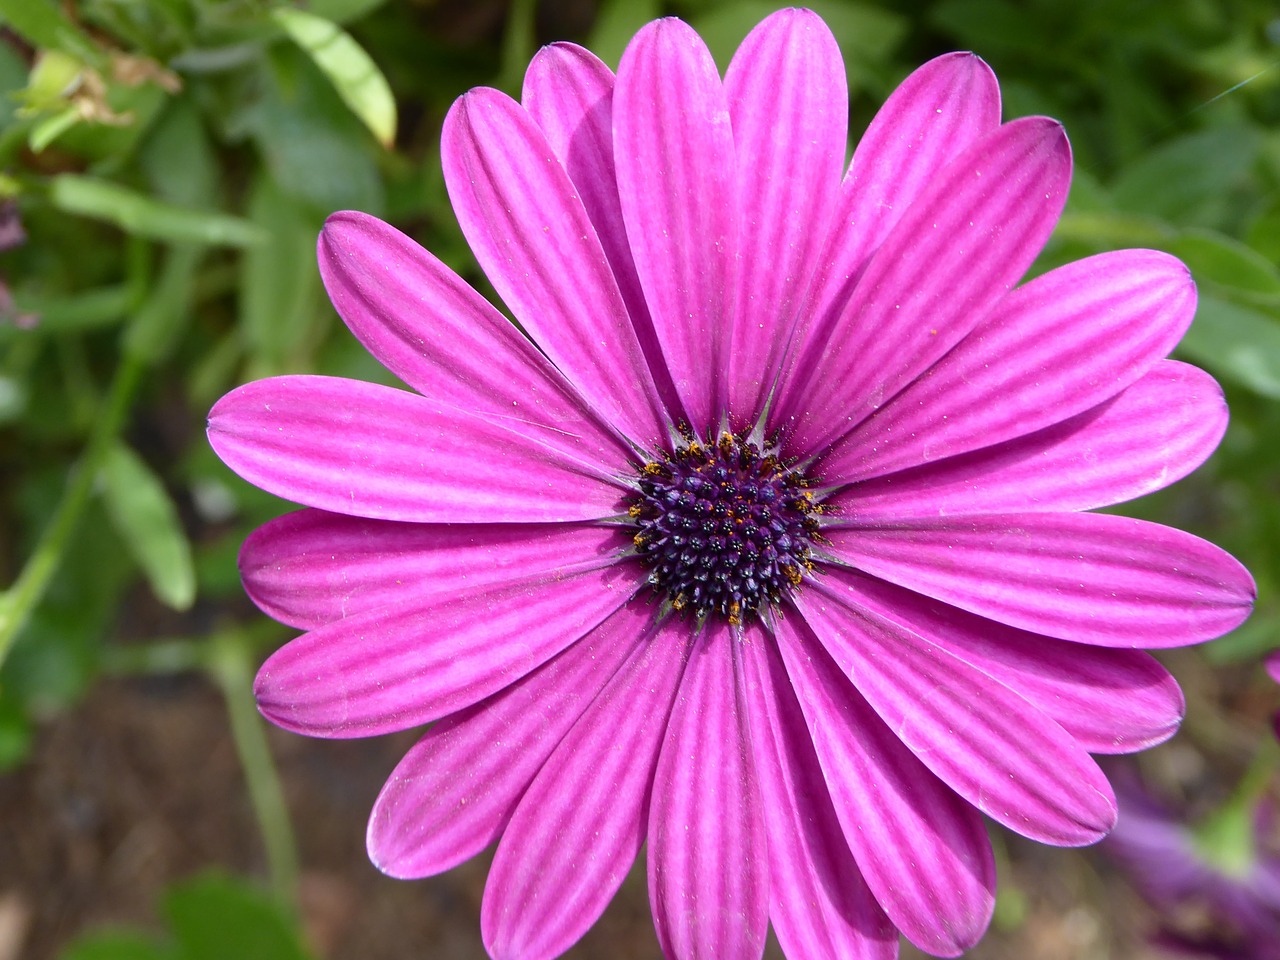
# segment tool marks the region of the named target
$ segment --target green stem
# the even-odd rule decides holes
[[[273,889],[280,903],[288,909],[296,910],[298,860],[292,825],[279,776],[267,741],[264,722],[258,712],[252,690],[251,640],[239,633],[227,632],[211,637],[211,673],[221,689],[227,706],[234,743],[244,772],[251,801],[264,843]]]
[[[126,353],[115,373],[107,400],[95,424],[85,451],[70,477],[61,499],[37,546],[12,585],[0,597],[0,666],[4,663],[14,643],[47,589],[75,532],[106,454],[120,433],[144,370],[143,361]]]

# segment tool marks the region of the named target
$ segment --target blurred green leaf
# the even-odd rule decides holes
[[[151,938],[141,932],[119,931],[102,931],[83,936],[65,948],[59,956],[59,960],[177,960],[173,950],[157,943]]]
[[[162,200],[185,208],[209,209],[219,205],[220,174],[212,145],[201,121],[199,112],[190,98],[185,96],[171,99],[148,133],[139,155],[140,164],[157,197]]]
[[[390,148],[394,142],[396,126],[396,105],[388,83],[372,59],[352,37],[330,20],[293,8],[280,7],[272,11],[272,17],[309,56],[332,83],[344,101],[384,147]]]
[[[388,0],[310,0],[308,7],[311,13],[336,23],[346,23],[360,18],[384,5]]]
[[[252,378],[282,373],[297,362],[296,354],[304,347],[313,346],[320,295],[319,274],[316,267],[315,246],[319,223],[264,172],[254,182],[249,202],[249,217],[272,241],[247,250],[241,260],[239,309],[240,323],[253,361]]]
[[[262,97],[244,119],[263,155],[272,179],[284,190],[324,215],[338,209],[356,209],[376,214],[380,212],[384,201],[381,179],[374,157],[377,148],[326,78],[302,52],[292,45],[279,45],[271,50]]]
[[[309,954],[302,944],[298,932],[279,906],[268,896],[246,882],[225,875],[209,874],[177,885],[165,896],[164,907],[177,941],[182,960],[309,960]]]
[[[255,227],[241,218],[221,213],[189,209],[162,202],[109,181],[81,175],[61,174],[49,181],[49,198],[53,205],[63,212],[109,222],[136,236],[172,241],[192,241],[224,246],[243,247],[262,241],[263,237]]]
[[[0,772],[13,769],[25,760],[29,752],[32,739],[31,723],[16,701],[6,696],[0,688]]]
[[[123,445],[117,445],[110,450],[103,464],[103,491],[107,513],[129,552],[142,568],[155,595],[170,607],[181,610],[189,608],[195,597],[195,580],[190,545],[185,535],[176,509],[160,480],[136,454]]]
[[[96,62],[100,57],[97,47],[87,35],[79,29],[53,0],[0,0],[0,20],[6,21],[15,31],[22,35],[35,47],[65,51],[89,62]]]
[[[1280,325],[1263,313],[1211,296],[1201,296],[1195,320],[1179,346],[1180,352],[1214,372],[1231,379],[1266,397],[1280,400]]]
[[[1260,134],[1254,127],[1230,126],[1205,130],[1179,137],[1154,149],[1127,166],[1112,185],[1112,198],[1117,207],[1126,211],[1157,217],[1178,225],[1217,225],[1226,199],[1243,180],[1257,159],[1262,142]]]
[[[42,119],[33,126],[28,137],[28,144],[33,153],[39,153],[43,151],[59,137],[78,123],[81,119],[79,109],[73,105],[58,113]]]
[[[1216,232],[1207,230],[1189,230],[1174,237],[1165,248],[1187,264],[1197,282],[1208,281],[1241,293],[1273,300],[1280,297],[1280,272],[1275,265],[1243,243]]]
[[[647,23],[661,16],[661,7],[658,0],[606,0],[601,5],[586,46],[615,71],[627,45],[638,30]]]

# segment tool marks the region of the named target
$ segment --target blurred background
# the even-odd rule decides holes
[[[243,599],[234,557],[248,531],[291,506],[247,486],[220,465],[204,441],[204,415],[217,396],[246,380],[290,371],[389,380],[342,326],[326,300],[314,262],[314,235],[328,212],[355,207],[395,223],[491,295],[455,226],[437,156],[442,117],[455,96],[480,83],[518,93],[525,65],[542,42],[584,42],[613,66],[637,27],[665,13],[690,20],[724,66],[746,31],[778,5],[754,0],[307,0],[0,0],[0,585],[0,893],[0,960],[168,960],[483,957],[478,918],[487,861],[411,884],[381,877],[364,856],[364,824],[374,796],[414,735],[359,742],[316,742],[267,728],[255,711],[249,685],[259,662],[290,635]],[[1110,767],[1136,810],[1157,803],[1155,854],[1190,858],[1206,876],[1199,898],[1155,890],[1141,850],[1049,850],[993,830],[1002,881],[995,922],[972,958],[1152,958],[1189,955],[1266,959],[1280,938],[1280,858],[1271,813],[1280,796],[1272,718],[1280,693],[1258,664],[1280,638],[1280,22],[1272,0],[827,0],[812,3],[840,40],[849,73],[856,136],[894,85],[926,58],[961,47],[979,52],[1002,80],[1006,118],[1045,113],[1065,121],[1077,164],[1068,210],[1036,270],[1102,250],[1139,245],[1169,250],[1190,264],[1202,294],[1196,322],[1178,353],[1222,380],[1233,423],[1217,455],[1190,479],[1121,511],[1186,528],[1233,551],[1259,580],[1258,612],[1238,633],[1202,648],[1161,654],[1187,690],[1188,719],[1173,742]],[[572,958],[657,958],[641,867]],[[1271,894],[1257,878],[1275,870]]]

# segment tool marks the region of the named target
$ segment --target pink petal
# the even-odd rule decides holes
[[[664,18],[639,30],[622,57],[614,97],[614,151],[623,212],[637,268],[667,365],[689,421],[697,431],[717,428],[727,400],[724,379],[738,238],[738,191],[731,124],[723,88],[713,60],[699,36],[680,20]]]
[[[573,454],[542,444],[536,431],[498,425],[405,391],[359,381],[313,376],[287,376],[256,381],[235,389],[220,399],[209,414],[208,439],[220,458],[241,477],[264,490],[305,505],[354,516],[418,522],[528,522],[594,519],[619,514],[622,492],[598,452],[584,446]]]
[[[849,588],[854,601],[934,642],[1017,693],[1063,727],[1086,750],[1092,753],[1128,753],[1154,746],[1176,733],[1186,706],[1178,684],[1160,663],[1146,652],[1075,644],[1008,627],[852,571],[839,571],[835,580]]]
[[[811,283],[839,191],[847,141],[848,89],[840,51],[826,24],[811,11],[787,9],[767,17],[746,37],[727,70],[725,82],[737,159],[740,202],[744,215],[728,384],[731,408],[737,417],[754,424],[770,389]]]
[[[787,372],[775,422],[793,432],[791,449],[816,452],[863,421],[957,344],[1023,275],[1059,218],[1070,178],[1071,154],[1060,124],[1043,118],[1026,118],[1005,125],[981,138],[940,172],[902,217],[873,256],[819,354],[806,356]]]
[[[586,444],[614,470],[622,470],[628,462],[628,446],[610,432],[539,351],[505,318],[451,270],[397,229],[363,213],[343,212],[330,216],[318,241],[320,271],[332,301],[356,337],[386,367],[419,392],[440,403],[537,436],[541,443],[572,456]]]
[[[593,408],[636,442],[651,445],[666,435],[666,418],[604,251],[575,188],[533,118],[507,95],[480,87],[459,98],[446,118],[441,139],[444,173],[452,204],[471,248],[498,293],[528,333]]]
[[[457,592],[460,577],[469,589],[527,579],[533,572],[585,570],[613,563],[629,544],[629,539],[619,527],[572,524],[415,524],[347,517],[316,510],[302,510],[277,518],[254,531],[242,546],[239,565],[246,591],[266,615],[300,629],[309,629],[387,605],[409,605],[416,599],[439,592]]]
[[[593,925],[623,881],[645,838],[650,790],[667,721],[680,682],[692,637],[687,622],[673,620],[647,634],[609,683],[563,739],[521,799],[499,843],[488,878],[480,917],[485,946],[494,960],[543,960],[561,955]]]
[[[1130,385],[1173,349],[1190,323],[1196,306],[1195,287],[1183,263],[1158,251],[1132,250],[1103,254],[1060,267],[1013,291],[946,356],[855,429],[822,459],[820,470],[827,476],[853,481],[952,456],[1030,433],[1098,405]]]
[[[830,498],[834,522],[861,525],[912,518],[1010,512],[1079,511],[1119,503],[1159,490],[1193,471],[1215,450],[1225,431],[1229,413],[1220,387],[1200,369],[1167,359],[1114,398],[1090,410],[1026,436],[905,471],[851,485]]]
[[[296,732],[334,738],[369,736],[417,726],[465,708],[518,680],[594,629],[632,596],[642,580],[638,568],[622,564],[581,572],[539,571],[522,580],[470,590],[462,577],[450,578],[455,590],[437,589],[432,595],[408,599],[404,604],[380,608],[320,627],[286,644],[263,664],[254,686],[260,709],[274,724]]]
[[[994,910],[995,868],[990,845],[979,813],[938,779],[894,735],[838,669],[799,615],[780,620],[776,628],[779,648],[806,719],[826,782],[847,842],[865,880],[890,920],[912,943],[935,956],[957,956],[981,939]]]
[[[710,626],[695,642],[667,728],[654,778],[648,821],[648,873],[650,902],[663,955],[674,958],[759,958],[763,953],[769,918],[768,858],[763,814],[751,749],[751,733],[743,696],[737,639],[725,625]]]
[[[858,590],[858,580],[834,570],[817,586],[794,600],[844,674],[856,679],[858,689],[893,732],[933,773],[985,814],[1030,839],[1061,846],[1080,846],[1098,841],[1114,826],[1116,806],[1110,785],[1092,757],[1064,730],[1025,699],[962,658],[901,623],[895,607],[882,608]]]
[[[745,682],[770,862],[770,918],[785,955],[810,960],[893,960],[898,954],[898,935],[865,883],[846,843],[801,711],[772,637],[755,629],[743,646]]]
[[[1280,684],[1280,649],[1271,653],[1265,658],[1264,663],[1266,669],[1270,676]]]
[[[1000,125],[1000,93],[994,74],[980,58],[968,53],[955,53],[936,58],[917,69],[894,91],[860,139],[835,206],[823,253],[817,258],[821,269],[796,341],[820,352],[830,334],[830,327],[846,305],[870,256],[943,168],[979,138],[995,130]]]
[[[435,723],[398,765],[381,792],[370,816],[367,842],[370,858],[382,872],[405,879],[438,874],[472,857],[498,839],[522,794],[564,736],[639,644],[653,615],[647,602],[635,598],[597,628],[537,670],[485,700]]]
[[[615,80],[612,71],[591,52],[571,43],[555,43],[538,50],[525,75],[522,104],[539,125],[576,188],[608,260],[665,408],[678,411],[679,401],[665,364],[636,269],[623,218],[613,153],[612,99]]]
[[[1084,513],[1017,514],[914,520],[857,528],[826,529],[833,555],[857,569],[979,615],[1036,633],[1101,646],[1163,648],[1195,643],[1224,634],[1247,619],[1256,592],[1251,576],[1234,558],[1210,543],[1178,530],[1126,517]]]

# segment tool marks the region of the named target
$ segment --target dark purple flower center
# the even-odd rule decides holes
[[[790,469],[773,451],[748,438],[725,432],[714,442],[702,443],[691,436],[672,452],[646,464],[640,472],[639,491],[628,512],[637,529],[633,539],[637,555],[650,570],[649,581],[677,611],[690,611],[700,620],[715,612],[725,617],[731,625],[740,625],[748,614],[780,601],[785,593],[799,584],[805,570],[812,568],[811,547],[817,538],[819,505],[807,489],[809,482],[801,472]]]

